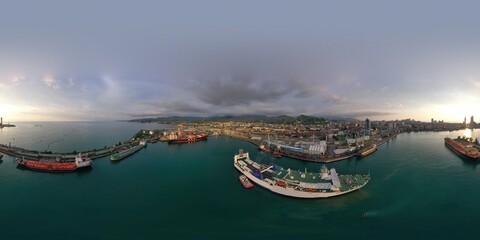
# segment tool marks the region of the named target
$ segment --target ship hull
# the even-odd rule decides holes
[[[480,159],[479,157],[468,155],[467,153],[460,149],[456,149],[458,148],[453,145],[457,143],[453,143],[450,141],[455,141],[451,139],[449,140],[445,139],[445,146],[448,148],[457,155],[463,158],[473,161],[479,161]]]
[[[358,157],[362,158],[370,155],[377,151],[376,145],[373,146],[368,149],[361,152],[357,154],[357,158]]]
[[[121,152],[117,154],[114,154],[109,158],[113,161],[118,161],[126,158],[130,156],[140,150],[146,146],[145,144],[141,144],[127,150]]]
[[[250,182],[246,176],[242,175],[239,178],[240,182],[244,188],[249,189],[254,187],[254,185]],[[243,176],[246,179],[242,179]]]
[[[192,138],[186,138],[176,139],[168,140],[168,143],[171,144],[176,144],[191,143],[201,141],[207,140],[208,139],[208,135],[205,136]]]
[[[369,181],[370,177],[362,184],[347,190],[343,191],[330,191],[326,192],[308,191],[303,191],[297,190],[292,187],[279,186],[270,180],[270,183],[264,180],[260,179],[252,174],[252,172],[247,169],[243,168],[234,160],[234,166],[240,173],[244,175],[251,181],[259,186],[277,194],[289,197],[296,198],[306,198],[310,199],[321,198],[328,198],[338,196],[358,190],[365,186]]]
[[[286,188],[273,184],[271,185],[266,182],[259,179],[254,176],[248,172],[243,170],[240,167],[236,166],[235,167],[240,173],[245,175],[251,181],[260,186],[277,194],[295,198],[312,198],[310,199],[319,198],[328,198],[338,196],[355,191],[363,187],[367,183],[357,188],[342,192],[332,192],[328,193],[318,192],[303,192],[296,190],[292,188]]]
[[[32,171],[46,172],[59,173],[72,172],[85,168],[91,168],[91,164],[85,166],[79,167],[73,162],[64,163],[48,162],[42,162],[30,160],[23,160],[17,159],[17,161],[18,165]]]

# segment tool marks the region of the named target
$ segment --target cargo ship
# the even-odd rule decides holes
[[[40,160],[30,160],[23,158],[17,158],[16,161],[19,165],[23,166],[31,170],[50,172],[71,172],[81,168],[91,167],[93,161],[89,158],[83,157],[79,154],[75,159],[74,163],[70,161],[68,162],[63,162],[57,159],[52,161]]]
[[[471,160],[477,161],[480,160],[480,153],[478,150],[473,144],[466,140],[458,138],[459,139],[452,139],[448,137],[444,138],[445,143],[445,147],[446,146],[456,154]]]
[[[205,133],[201,133],[195,134],[191,133],[189,134],[176,136],[168,140],[169,145],[170,144],[174,144],[191,143],[204,140],[207,140],[208,136],[209,135]]]
[[[260,144],[258,148],[261,151],[271,155],[276,158],[280,158],[282,157],[281,152],[276,149],[275,150],[271,150],[271,149],[266,147],[264,144]]]
[[[146,147],[146,142],[144,141],[140,141],[138,145],[132,146],[128,148],[117,153],[111,155],[110,159],[113,161],[117,161],[126,158],[131,155],[143,148]]]
[[[249,189],[254,187],[254,186],[248,179],[245,175],[241,175],[240,174],[239,179],[244,188]]]
[[[273,164],[269,166],[259,164],[251,160],[248,153],[244,153],[241,149],[240,152],[234,156],[234,166],[240,173],[245,175],[250,180],[254,183],[268,190],[281,195],[297,198],[325,198],[337,196],[358,190],[366,185],[370,180],[370,174],[366,175],[338,175],[334,167],[329,170],[324,166],[319,172],[307,172],[285,169],[279,166]]]
[[[357,156],[361,158],[364,157],[365,157],[373,153],[377,150],[377,146],[376,144],[372,144],[368,146],[363,149],[360,150],[357,154]]]

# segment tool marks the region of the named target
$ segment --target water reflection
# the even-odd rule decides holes
[[[466,128],[463,134],[464,137],[467,138],[471,138],[473,135],[473,129]]]

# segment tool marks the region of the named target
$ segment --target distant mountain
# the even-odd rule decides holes
[[[129,122],[153,122],[172,123],[176,122],[205,121],[229,121],[233,120],[248,121],[259,121],[268,123],[283,124],[293,124],[297,123],[302,124],[322,124],[327,122],[327,119],[311,116],[301,115],[297,117],[293,117],[286,115],[275,116],[271,117],[263,115],[225,115],[223,116],[197,117],[187,116],[178,116],[164,117],[150,118],[134,119]]]
[[[326,119],[312,116],[301,115],[297,117],[293,117],[285,115],[280,115],[282,116],[270,117],[264,121],[269,123],[286,124],[296,124],[294,123],[307,125],[310,124],[323,124],[327,122],[327,120]]]
[[[171,116],[169,117],[163,117],[149,118],[145,118],[129,120],[129,122],[172,122],[191,121],[198,121],[204,119],[206,119],[201,117],[185,116]]]
[[[324,115],[326,116],[322,116],[326,119],[334,121],[343,121],[356,122],[361,121],[361,120],[350,117],[343,116],[331,115]]]
[[[223,116],[211,116],[204,119],[213,120],[248,120],[252,121],[259,120],[263,120],[268,118],[268,116],[262,115],[227,115]]]

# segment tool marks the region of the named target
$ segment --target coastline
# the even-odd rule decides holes
[[[284,151],[281,151],[281,156],[299,160],[304,161],[320,163],[330,163],[348,159],[356,156],[356,153],[351,153],[343,155],[327,157],[323,157],[320,159],[315,159],[314,157],[310,158],[301,157],[301,156],[293,154],[287,154],[286,155]],[[260,141],[256,141],[251,139],[233,135],[223,134],[218,135],[220,136],[224,136],[245,141],[250,143],[258,147],[260,145]],[[391,140],[397,136],[402,133],[398,133],[393,135],[379,141],[374,141],[372,142],[378,146],[376,147],[378,147]],[[364,157],[365,158],[369,156]]]

